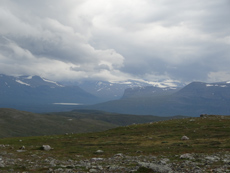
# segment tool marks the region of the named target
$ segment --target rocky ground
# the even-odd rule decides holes
[[[51,152],[49,147],[41,150],[32,151],[22,147],[21,149],[17,150],[13,149],[10,145],[0,145],[0,172],[37,172],[58,173],[69,172],[67,173],[76,172],[91,172],[89,173],[98,172],[106,173],[117,172],[148,172],[171,173],[179,172],[177,173],[186,172],[198,173],[203,172],[216,172],[221,173],[226,172],[230,172],[230,152],[218,152],[214,154],[191,153],[187,153],[179,155],[169,156],[152,156],[154,155],[145,156],[139,151],[136,156],[130,156],[119,153],[113,156],[108,158],[104,158],[102,150],[94,151],[98,153],[98,157],[88,159],[84,159],[84,156],[79,155],[75,155],[75,158],[62,158],[62,160],[55,158],[48,153]]]

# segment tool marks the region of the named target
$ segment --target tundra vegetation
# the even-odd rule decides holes
[[[24,172],[104,172],[197,172],[226,172],[230,171],[230,116],[205,116],[193,118],[175,119],[143,124],[135,124],[127,126],[119,127],[101,132],[76,134],[70,134],[46,136],[6,138],[0,139],[0,168],[1,172]],[[42,149],[42,145],[49,145],[51,149],[47,150]],[[188,140],[182,140],[182,136],[187,136]]]

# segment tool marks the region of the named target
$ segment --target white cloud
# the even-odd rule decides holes
[[[208,75],[209,78],[208,79],[209,82],[216,82],[225,81],[229,81],[230,77],[230,72],[228,71],[229,72],[223,71],[220,71],[216,72],[210,72]]]
[[[55,0],[28,1],[2,0],[0,11],[0,73],[15,74],[30,74],[42,75],[48,78],[62,80],[62,79],[99,78],[106,80],[120,80],[128,78],[139,78],[151,80],[160,79],[178,79],[186,81],[199,80],[210,80],[214,76],[213,72],[229,73],[230,71],[228,67],[230,51],[229,47],[230,27],[228,20],[230,3],[226,0],[220,1],[210,0],[200,1],[196,0],[192,2],[180,0],[171,1],[169,0],[160,1],[144,0],[129,0],[125,1],[117,0],[81,0],[77,1],[71,0],[67,1]],[[15,68],[10,68],[10,64],[14,64]]]

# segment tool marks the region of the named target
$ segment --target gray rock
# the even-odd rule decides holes
[[[105,152],[102,150],[98,150],[97,149],[96,153],[100,154]]]
[[[187,153],[186,154],[182,154],[180,157],[180,159],[190,159],[191,160],[195,158],[191,155],[193,154]]]
[[[51,150],[52,148],[48,145],[42,145],[41,149],[47,151]]]
[[[121,153],[117,153],[119,154],[115,154],[114,157],[123,157],[123,154]]]
[[[181,140],[188,140],[190,139],[186,136],[182,136]]]

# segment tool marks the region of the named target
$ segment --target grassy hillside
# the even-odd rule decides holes
[[[89,119],[85,118],[81,119],[78,119],[66,117],[54,115],[48,115],[36,114],[28,112],[20,111],[14,109],[0,108],[0,138],[5,137],[28,136],[36,136],[56,134],[74,133],[78,133],[91,132],[100,131],[112,128],[117,127],[116,125],[101,121],[97,120]]]
[[[128,167],[138,167],[139,160],[152,163],[157,159],[163,159],[175,163],[168,165],[171,169],[177,169],[176,165],[180,164],[182,162],[187,165],[191,163],[199,165],[197,169],[206,169],[206,165],[208,164],[207,170],[215,169],[218,166],[225,164],[226,159],[222,161],[221,158],[227,157],[227,155],[230,151],[230,125],[230,117],[213,116],[215,117],[201,118],[195,118],[177,119],[158,122],[120,127],[102,132],[82,134],[66,135],[39,137],[15,138],[1,139],[0,144],[8,144],[9,148],[5,148],[6,152],[14,153],[15,157],[19,157],[23,160],[31,159],[30,158],[33,154],[35,158],[39,157],[42,160],[40,164],[47,167],[39,168],[33,168],[39,171],[47,171],[51,166],[53,170],[62,167],[57,165],[52,167],[50,164],[46,165],[45,159],[50,158],[55,158],[55,160],[59,160],[59,163],[66,163],[66,160],[72,160],[75,166],[69,167],[73,170],[78,170],[87,172],[93,166],[82,166],[84,161],[82,160],[97,158],[105,161],[99,162],[102,168],[106,170],[106,165],[112,164],[116,154],[123,153],[118,155],[120,156],[124,155],[118,164]],[[180,154],[191,153],[195,160],[191,159],[187,162],[181,159]],[[55,149],[48,151],[41,151],[38,147],[46,143]],[[218,161],[207,162],[197,159],[201,156],[198,154],[203,154],[206,159],[219,158]],[[28,171],[32,168],[25,164],[23,168],[17,168],[14,165],[14,170],[20,170]],[[15,150],[24,145],[27,151],[19,153]],[[180,140],[185,134],[190,140]],[[140,172],[145,168],[139,167],[138,171]],[[194,169],[194,165],[187,169]],[[87,161],[87,163],[93,164],[94,162]],[[95,152],[98,150],[103,150],[100,152]],[[228,165],[225,169],[229,169]],[[181,167],[182,171],[185,168]],[[20,143],[18,139],[22,140]]]

